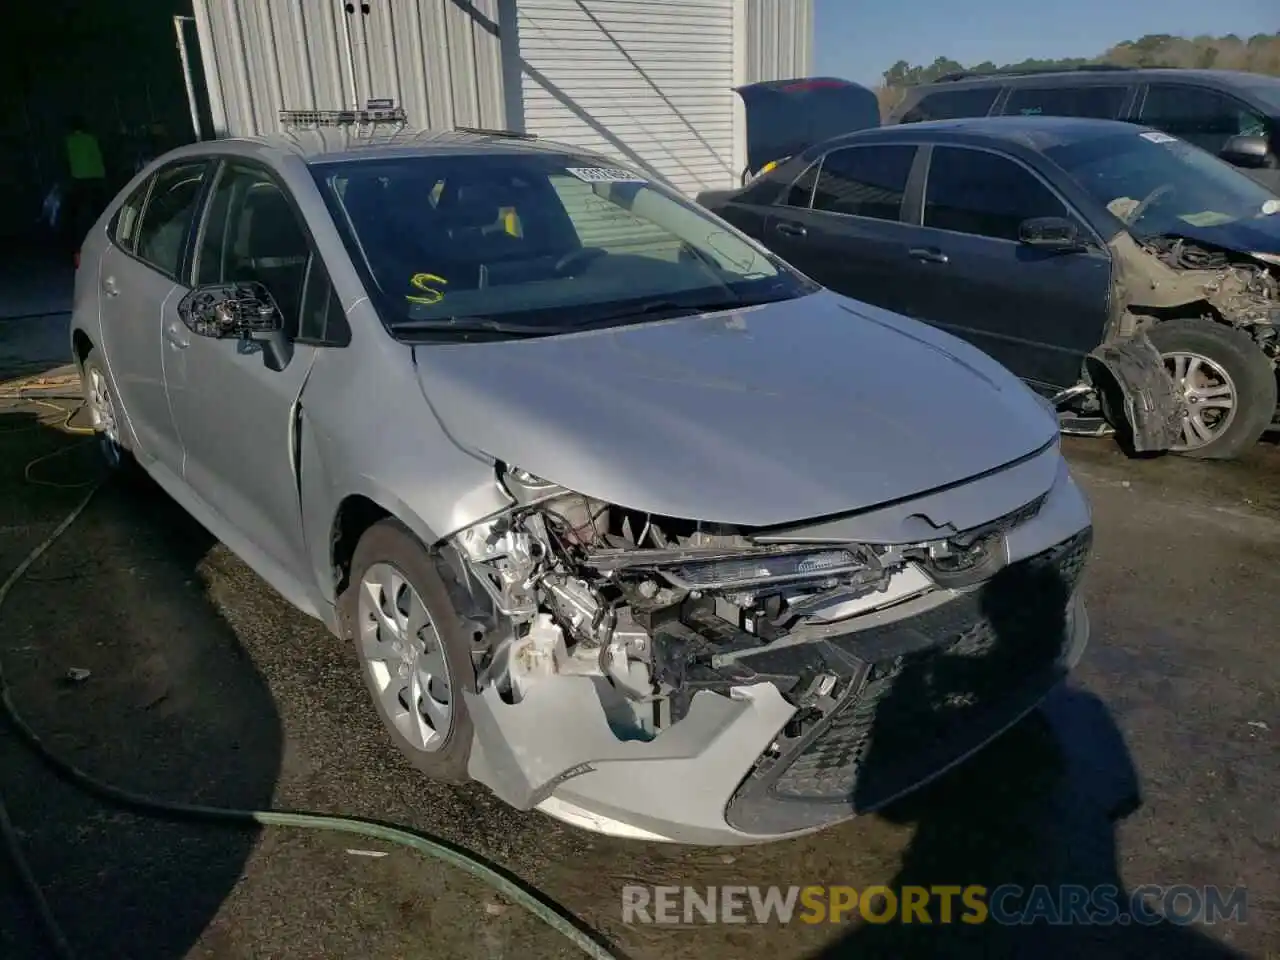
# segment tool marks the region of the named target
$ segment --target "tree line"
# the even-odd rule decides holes
[[[897,62],[884,72],[876,91],[883,110],[888,111],[900,101],[907,87],[931,82],[947,74],[968,71],[981,73],[999,71],[1065,69],[1090,64],[1106,64],[1135,67],[1165,67],[1239,70],[1280,76],[1280,30],[1272,34],[1260,33],[1245,39],[1234,34],[1188,38],[1164,34],[1149,34],[1137,40],[1118,43],[1099,56],[1091,58],[1040,59],[1029,58],[1019,62],[1000,65],[988,60],[968,67],[948,57],[939,56],[929,65],[913,65],[904,60]]]

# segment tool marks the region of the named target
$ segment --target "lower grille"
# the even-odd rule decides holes
[[[915,617],[829,639],[833,662],[843,661],[848,679],[842,699],[820,720],[793,738],[782,737],[775,756],[763,761],[742,784],[726,812],[732,824],[744,830],[763,833],[815,825],[879,807],[944,768],[1002,729],[1036,703],[1064,673],[1063,660],[1069,638],[1068,608],[1092,543],[1089,529],[1036,556],[1005,567],[980,588]],[[797,816],[813,822],[795,823]]]

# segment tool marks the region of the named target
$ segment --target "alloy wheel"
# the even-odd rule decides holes
[[[1231,425],[1235,418],[1237,409],[1237,391],[1234,382],[1222,365],[1200,354],[1180,351],[1163,354],[1166,368],[1184,399],[1185,405],[1179,440],[1171,449],[1181,452],[1202,448],[1221,436]]]
[[[443,746],[450,732],[453,714],[448,666],[441,640],[420,595],[399,569],[388,563],[375,563],[365,571],[360,584],[357,604],[358,636],[363,662],[371,678],[381,712],[415,750],[432,753]]]

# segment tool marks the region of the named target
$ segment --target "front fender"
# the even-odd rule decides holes
[[[1167,451],[1179,438],[1184,402],[1167,373],[1161,355],[1144,332],[1133,337],[1103,344],[1090,353],[1086,361],[1086,371],[1102,402],[1104,413],[1114,428],[1125,433],[1135,453]]]

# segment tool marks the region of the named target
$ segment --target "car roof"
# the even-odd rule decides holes
[[[919,85],[912,90],[959,89],[995,85],[1075,86],[1176,80],[1229,90],[1251,85],[1258,80],[1275,79],[1264,75],[1238,71],[1190,68],[1143,68],[1099,65],[1075,69],[996,72],[981,74],[956,73],[932,82]]]
[[[336,162],[376,158],[442,156],[454,153],[476,153],[533,154],[568,153],[576,156],[597,157],[592,151],[508,131],[461,128],[449,129],[409,128],[356,130],[348,127],[319,127],[289,130],[261,136],[234,138],[217,141],[221,151],[237,152],[237,147],[249,150],[265,148],[296,156],[307,163]]]
[[[951,119],[890,125],[843,135],[822,145],[823,151],[837,145],[883,141],[902,141],[911,140],[927,142],[951,140],[973,144],[987,144],[1015,143],[1038,151],[1059,144],[1143,131],[1149,128],[1123,121],[1073,117],[1007,115],[1003,116]]]

